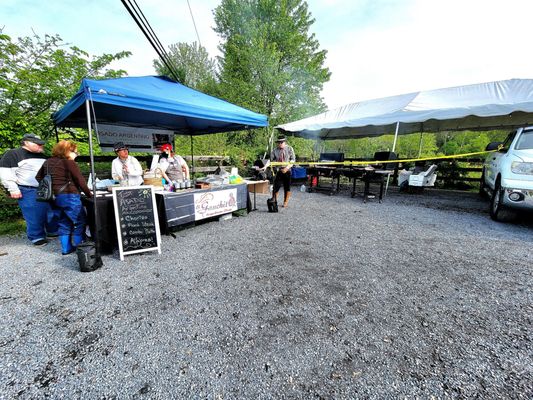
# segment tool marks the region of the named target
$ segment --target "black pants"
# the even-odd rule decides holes
[[[285,193],[290,192],[291,188],[291,171],[289,170],[285,173],[283,173],[280,169],[276,174],[274,181],[273,188],[273,192],[274,194],[278,193],[281,187],[282,185]]]

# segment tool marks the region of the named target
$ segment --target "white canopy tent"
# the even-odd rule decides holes
[[[394,149],[397,135],[419,132],[428,132],[501,129],[533,124],[533,79],[512,79],[508,80],[411,93],[354,103],[317,115],[297,121],[277,126],[280,131],[300,137],[326,140],[331,139],[342,139],[395,134]]]

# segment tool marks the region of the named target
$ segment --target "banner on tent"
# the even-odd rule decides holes
[[[98,140],[100,147],[103,152],[112,152],[114,143],[119,142],[123,142],[129,146],[131,152],[155,152],[159,151],[160,146],[166,143],[173,143],[174,137],[174,133],[166,130],[160,130],[120,126],[101,124],[98,125]]]

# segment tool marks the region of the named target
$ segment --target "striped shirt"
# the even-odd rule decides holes
[[[20,193],[19,185],[26,186],[37,187],[38,183],[35,177],[38,171],[46,160],[46,156],[42,153],[34,153],[22,147],[16,149],[8,150],[0,160],[0,179],[4,187],[12,194],[16,194]]]

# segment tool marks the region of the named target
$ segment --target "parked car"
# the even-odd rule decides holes
[[[488,154],[484,163],[480,187],[480,191],[490,195],[490,217],[497,221],[508,221],[513,219],[517,210],[533,210],[533,126],[518,129],[510,133],[504,142],[493,142],[488,144],[486,150],[496,150]]]

